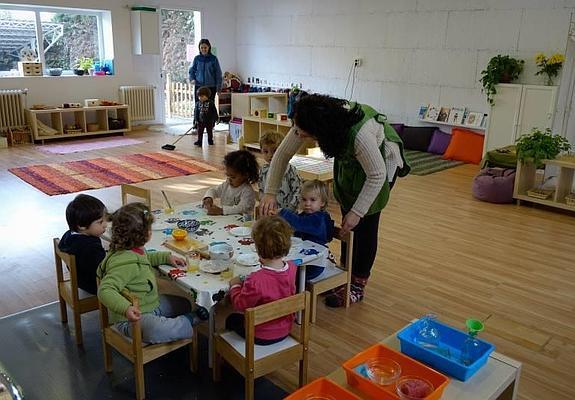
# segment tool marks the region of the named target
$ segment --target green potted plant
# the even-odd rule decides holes
[[[496,93],[495,85],[499,83],[509,83],[517,79],[523,70],[524,60],[516,59],[506,55],[505,56],[497,55],[490,60],[486,68],[481,72],[482,76],[480,80],[483,86],[482,91],[486,94],[488,103],[492,106],[494,103],[494,96]]]
[[[82,75],[88,75],[90,68],[91,70],[94,66],[93,58],[87,57],[82,57],[76,62],[74,73],[81,76]],[[80,74],[79,71],[84,71]]]
[[[543,159],[555,159],[561,152],[565,152],[571,150],[571,145],[566,138],[559,135],[553,135],[549,128],[542,130],[538,128],[533,128],[531,133],[523,135],[516,141],[517,158],[522,162],[528,161],[533,163],[538,166]]]

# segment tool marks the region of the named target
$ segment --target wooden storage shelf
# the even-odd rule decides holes
[[[118,105],[116,106],[102,106],[75,108],[62,108],[35,110],[30,109],[26,110],[29,125],[31,129],[33,140],[43,142],[47,140],[74,137],[129,132],[131,128],[129,109],[127,105]],[[109,118],[117,118],[125,121],[125,128],[121,129],[110,129],[108,121]],[[41,134],[40,122],[56,132],[49,134]],[[66,133],[67,129],[66,126],[72,124],[78,126],[80,131],[76,133]],[[99,129],[92,131],[88,131],[88,125],[97,124]]]
[[[252,116],[254,110],[259,110],[264,109],[271,113],[286,113],[287,109],[287,93],[267,92],[255,92],[253,93],[231,93],[231,111],[232,117],[237,117],[242,118]]]
[[[543,160],[542,163],[546,166],[552,166],[559,167],[559,174],[556,188],[552,196],[547,199],[541,199],[527,195],[529,191],[537,186],[537,167],[531,162],[518,162],[514,187],[514,198],[518,200],[519,205],[521,201],[525,201],[568,210],[575,211],[575,207],[567,204],[566,198],[571,192],[573,186],[575,173],[575,156],[564,156],[551,160]]]
[[[218,115],[221,122],[228,122],[231,118],[231,102],[232,92],[221,92],[217,94],[216,101],[216,107],[218,111]]]
[[[239,140],[239,145],[240,149],[248,148],[258,150],[260,150],[259,140],[261,135],[267,131],[277,131],[281,133],[285,136],[288,133],[292,126],[291,121],[279,121],[275,119],[268,118],[248,117],[242,117],[242,135]],[[306,140],[297,152],[306,156],[308,147],[309,148],[317,147],[315,141],[311,140]]]
[[[422,119],[418,119],[418,121],[425,123],[436,125],[446,126],[451,127],[463,128],[471,130],[481,131],[482,132],[486,130],[486,127],[479,126],[479,127],[475,126],[471,126],[462,124],[454,124],[446,122],[440,121],[434,121]]]

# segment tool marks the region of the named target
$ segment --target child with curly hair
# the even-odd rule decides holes
[[[191,303],[185,298],[171,295],[159,294],[154,268],[163,264],[170,264],[176,267],[185,267],[187,261],[168,252],[159,251],[149,252],[144,249],[144,245],[151,238],[151,229],[154,218],[148,207],[142,203],[131,203],[120,208],[112,216],[112,235],[109,253],[98,267],[97,274],[101,281],[98,290],[98,300],[109,309],[111,323],[115,323],[116,328],[125,335],[131,337],[131,322],[140,320],[143,341],[147,343],[162,343],[192,337],[193,326],[200,322],[200,318],[191,313]],[[126,289],[139,299],[139,307],[135,307],[120,293]]]
[[[235,313],[230,314],[226,320],[226,329],[233,331],[242,337],[245,337],[244,315],[240,313],[247,309],[288,297],[296,293],[295,281],[298,268],[292,261],[286,262],[282,260],[290,251],[292,230],[285,220],[276,216],[269,216],[260,219],[253,224],[252,234],[257,252],[260,258],[261,268],[247,276],[244,281],[237,277],[232,278],[229,282],[230,286],[229,295]],[[269,345],[280,341],[288,336],[294,319],[294,315],[289,315],[255,326],[255,344],[262,345]]]
[[[238,150],[227,154],[223,161],[227,178],[223,183],[215,187],[209,188],[203,199],[203,205],[207,210],[208,215],[250,214],[253,212],[256,200],[254,191],[251,185],[258,181],[258,171],[259,167],[255,156],[247,150]],[[220,198],[221,207],[214,205],[214,198]]]

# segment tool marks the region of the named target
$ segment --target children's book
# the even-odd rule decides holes
[[[439,108],[436,106],[429,106],[427,113],[424,119],[430,121],[436,121],[439,114]]]
[[[448,119],[448,123],[457,125],[461,125],[463,122],[463,120],[465,112],[465,108],[463,107],[455,107],[451,108],[450,113]]]
[[[464,122],[464,125],[474,127],[479,127],[481,124],[483,117],[483,113],[475,112],[469,112]]]
[[[428,110],[429,106],[430,105],[421,105],[419,109],[418,116],[419,119],[424,119]]]
[[[437,119],[437,121],[442,122],[447,122],[450,110],[450,108],[448,107],[441,107]]]

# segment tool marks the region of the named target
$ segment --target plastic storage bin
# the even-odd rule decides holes
[[[372,398],[380,400],[399,399],[396,393],[396,388],[395,384],[384,386],[377,385],[358,371],[367,360],[374,358],[389,358],[400,364],[401,368],[401,376],[414,376],[427,379],[433,385],[434,389],[431,395],[427,396],[425,400],[436,400],[440,399],[449,382],[449,378],[421,363],[401,353],[381,344],[377,344],[368,348],[342,364],[345,371],[348,384],[355,387]]]
[[[322,377],[304,386],[285,398],[284,400],[302,400],[312,398],[315,396],[322,397],[327,399],[348,400],[360,400],[359,397],[328,379],[324,377]]]
[[[495,349],[494,345],[480,339],[477,339],[480,344],[480,355],[469,365],[462,364],[460,360],[462,346],[468,335],[466,332],[459,330],[435,320],[430,322],[435,327],[438,329],[440,336],[440,345],[441,353],[425,348],[414,342],[414,337],[417,332],[419,320],[406,327],[397,334],[401,347],[401,352],[428,365],[433,368],[457,379],[462,381],[466,381],[482,367],[486,362],[491,352]]]

